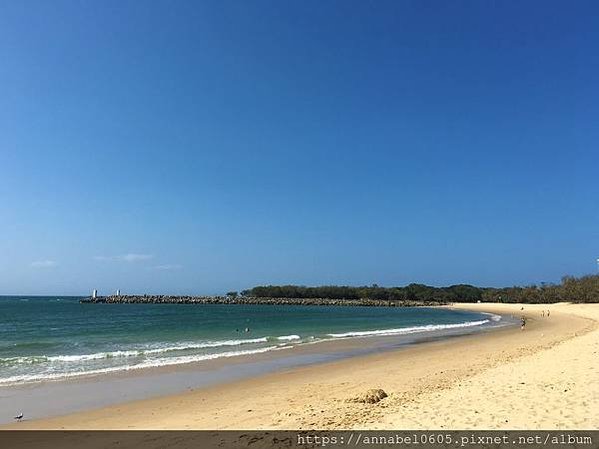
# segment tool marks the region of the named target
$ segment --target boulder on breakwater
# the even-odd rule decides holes
[[[109,296],[99,296],[95,298],[85,298],[79,302],[84,303],[130,304],[253,304],[276,305],[317,305],[340,306],[362,306],[385,307],[402,307],[429,306],[445,304],[441,302],[431,302],[404,300],[398,301],[370,299],[341,299],[319,298],[284,298],[246,297],[208,296],[184,296],[162,295],[113,295]]]

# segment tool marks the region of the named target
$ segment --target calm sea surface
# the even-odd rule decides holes
[[[296,345],[310,344],[325,340],[361,337],[437,333],[449,330],[483,328],[496,324],[500,316],[442,309],[416,308],[334,307],[304,306],[124,304],[80,304],[77,297],[0,297],[0,385],[19,384],[152,367],[192,363],[210,359],[285,350]]]

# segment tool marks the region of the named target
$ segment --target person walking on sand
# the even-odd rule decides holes
[[[547,310],[547,317],[551,316],[550,315],[550,310]]]
[[[542,311],[542,317],[546,316],[545,315],[545,311],[543,309]]]
[[[525,317],[523,315],[521,318],[521,330],[524,330],[525,329],[526,321]]]

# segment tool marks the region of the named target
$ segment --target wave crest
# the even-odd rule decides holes
[[[18,375],[0,379],[0,385],[8,385],[20,383],[30,383],[51,380],[55,380],[94,375],[141,369],[184,364],[220,358],[226,358],[245,355],[257,354],[275,350],[285,349],[286,347],[270,346],[264,348],[249,350],[231,351],[220,353],[189,356],[185,356],[147,360],[141,363],[133,365],[129,365],[99,369],[81,371],[62,373],[43,373],[28,375]]]
[[[489,323],[489,320],[485,319],[486,320],[473,321],[455,324],[431,325],[418,326],[393,329],[386,329],[366,331],[354,331],[342,333],[332,333],[326,334],[330,337],[337,338],[376,336],[384,336],[401,335],[422,332],[427,332],[440,330],[478,326]]]

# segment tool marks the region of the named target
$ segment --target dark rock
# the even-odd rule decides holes
[[[307,305],[352,306],[389,307],[406,307],[439,305],[444,303],[438,302],[410,301],[412,300],[399,301],[379,300],[364,298],[366,299],[340,299],[318,298],[274,298],[252,297],[240,297],[234,298],[223,296],[182,296],[160,295],[145,295],[116,295],[82,299],[80,303],[99,303],[122,304],[140,303],[151,304],[252,304],[275,305]]]

